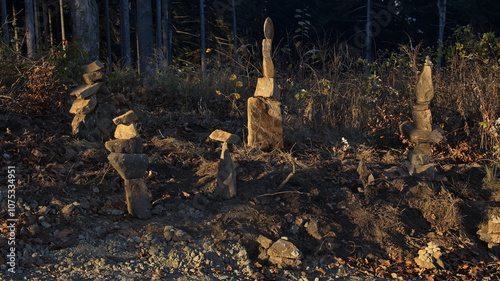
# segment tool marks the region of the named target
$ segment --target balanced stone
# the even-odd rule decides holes
[[[254,96],[266,97],[270,97],[275,99],[279,99],[280,97],[280,91],[276,82],[274,78],[269,78],[263,77],[265,78],[258,78],[258,80]]]
[[[235,144],[240,142],[240,138],[236,135],[226,132],[222,130],[217,129],[210,134],[209,138],[216,141],[225,142],[232,144]]]
[[[117,171],[123,179],[134,179],[143,177],[148,165],[148,156],[145,154],[135,154],[115,153],[111,153],[108,157],[108,159],[111,164]]]
[[[432,117],[430,109],[421,110],[417,110],[413,107],[412,115],[416,129],[427,131],[431,131],[432,129]]]
[[[117,125],[114,135],[116,139],[130,139],[138,137],[138,134],[136,126],[133,122],[132,124],[128,125],[120,124]]]
[[[133,110],[130,110],[124,114],[113,119],[113,121],[116,125],[123,124],[129,124],[137,120],[138,120],[138,116],[136,114]]]
[[[272,40],[270,39],[264,39],[262,43],[263,63],[263,76],[269,78],[273,78],[274,76],[274,65],[272,59],[271,53],[272,45]]]
[[[98,60],[95,61],[89,64],[82,66],[82,70],[86,73],[98,71],[104,68],[104,64]]]
[[[143,178],[125,180],[124,184],[126,196],[126,201],[129,214],[130,214],[140,219],[149,219],[151,216],[151,195],[147,187]]]
[[[283,136],[282,117],[281,113],[280,102],[273,99],[260,97],[252,97],[248,99],[248,108],[247,112],[248,124],[248,146],[253,148],[268,149],[283,149]]]
[[[407,139],[414,143],[422,143],[426,142],[431,143],[438,143],[443,139],[443,135],[440,128],[436,126],[432,126],[433,131],[421,130],[415,128],[415,124],[412,122],[406,122],[401,126],[401,130]]]
[[[222,149],[221,156],[218,168],[217,179],[217,183],[215,193],[224,198],[228,199],[236,196],[236,171],[230,155],[227,142],[222,143]]]
[[[112,153],[120,153],[135,154],[139,154],[143,152],[143,144],[141,139],[139,138],[132,138],[130,139],[120,139],[107,141],[105,144],[106,149]]]
[[[103,80],[104,80],[105,76],[104,76],[103,72],[99,71],[94,71],[96,72],[92,72],[83,74],[83,78],[86,84],[88,85],[92,85]]]
[[[97,100],[95,96],[92,96],[88,99],[77,99],[74,101],[70,110],[70,113],[77,114],[86,115],[90,113],[95,107],[97,104]]]
[[[90,96],[94,95],[100,90],[103,85],[102,81],[94,84],[90,85],[82,85],[73,90],[72,94],[71,95],[76,97],[77,98],[84,99]]]
[[[434,96],[434,89],[432,81],[432,63],[427,56],[425,61],[424,68],[421,74],[417,83],[416,88],[417,104],[427,104],[431,101]]]
[[[265,20],[263,28],[264,32],[264,36],[266,39],[270,39],[272,40],[274,36],[274,28],[273,23],[271,19],[272,18],[267,17]]]

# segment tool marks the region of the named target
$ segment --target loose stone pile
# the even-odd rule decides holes
[[[95,61],[82,67],[84,72],[83,77],[85,84],[74,89],[71,95],[76,97],[69,112],[75,115],[72,122],[72,134],[93,142],[100,142],[111,139],[114,126],[111,120],[113,114],[116,110],[111,104],[106,102],[109,97],[109,90],[104,83],[105,75],[101,70],[105,67],[100,61]]]
[[[228,199],[236,196],[237,192],[236,177],[236,172],[234,164],[231,158],[230,151],[227,144],[234,144],[239,142],[240,138],[236,135],[220,130],[216,130],[208,137],[211,139],[217,141],[222,142],[222,148],[216,181],[216,186],[215,193],[223,198]]]
[[[431,269],[436,268],[445,268],[444,264],[441,258],[442,254],[440,247],[435,243],[433,242],[429,242],[427,247],[423,249],[418,252],[419,256],[414,259],[415,263],[421,268]]]
[[[258,79],[258,81],[254,96],[248,99],[247,118],[248,116],[248,146],[252,148],[265,149],[283,149],[283,130],[281,108],[281,104],[278,100],[280,97],[280,92],[274,77],[274,66],[271,57],[272,40],[274,35],[274,28],[271,18],[266,18],[264,25],[264,32],[265,38],[262,43],[263,63],[263,77]]]
[[[486,217],[485,222],[482,223],[477,233],[479,235],[480,239],[488,243],[488,248],[490,248],[495,254],[500,255],[500,207],[490,207],[485,211]]]
[[[117,171],[124,181],[128,211],[131,215],[135,216],[141,219],[147,219],[151,217],[151,196],[145,183],[144,174],[148,165],[148,156],[142,153],[143,149],[142,141],[139,137],[135,122],[139,117],[131,110],[126,113],[113,119],[113,122],[117,125],[114,135],[116,139],[105,142],[105,148],[111,152],[108,158],[111,164]]]
[[[440,128],[432,124],[432,119],[431,112],[429,108],[429,104],[434,96],[434,91],[432,79],[432,63],[427,56],[422,73],[420,76],[416,86],[416,91],[417,103],[413,106],[412,111],[413,122],[408,122],[402,125],[401,128],[404,134],[411,142],[416,143],[415,149],[409,152],[407,161],[406,162],[410,175],[422,176],[424,175],[434,179],[434,166],[430,161],[430,157],[432,153],[432,149],[431,144],[440,142],[443,138]]]
[[[280,268],[289,267],[296,267],[301,264],[301,260],[303,256],[299,249],[292,243],[284,239],[279,239],[273,243],[271,239],[270,239],[261,235],[256,239],[260,246],[259,249],[260,250],[259,259],[268,260],[276,265]]]

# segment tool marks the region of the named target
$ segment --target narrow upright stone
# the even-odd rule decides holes
[[[272,59],[272,40],[270,39],[264,39],[262,43],[263,63],[263,77],[269,78],[273,78],[275,74],[274,71],[274,65]]]
[[[87,115],[88,114],[94,109],[97,104],[97,100],[95,96],[94,95],[87,99],[79,99],[81,98],[74,100],[74,101],[71,108],[70,109],[70,113],[75,114]]]
[[[427,56],[426,59],[423,70],[421,74],[417,83],[416,88],[417,104],[429,104],[434,96],[434,89],[432,79],[432,63]]]
[[[272,40],[274,36],[274,28],[273,23],[271,18],[267,17],[265,20],[263,28],[264,30],[264,36],[266,39],[270,39]]]
[[[265,78],[258,78],[256,89],[254,95],[256,97],[269,97],[278,100],[280,97],[280,91],[278,86],[274,78],[269,78],[263,77]]]
[[[222,143],[222,149],[221,156],[218,168],[217,179],[217,183],[215,193],[222,197],[227,199],[235,197],[237,192],[236,185],[236,173],[234,165],[231,158],[230,153],[227,142]]]
[[[113,153],[108,154],[108,160],[117,171],[124,180],[129,179],[135,179],[143,177],[148,165],[148,156],[145,154],[135,154]]]
[[[151,216],[151,195],[149,191],[143,178],[125,180],[124,184],[126,196],[126,200],[128,212],[132,215],[140,219],[149,219]]]

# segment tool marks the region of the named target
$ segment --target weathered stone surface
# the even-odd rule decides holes
[[[91,96],[90,98],[86,99],[77,99],[74,101],[70,110],[70,113],[75,114],[87,115],[88,114],[94,109],[97,104],[97,100],[95,96]]]
[[[151,217],[151,195],[149,191],[143,178],[125,180],[124,184],[126,196],[126,200],[128,212],[132,215],[140,219],[147,219]]]
[[[214,131],[209,135],[209,138],[213,140],[222,142],[226,142],[230,144],[235,144],[240,142],[240,138],[236,135],[226,132],[218,129]]]
[[[271,19],[272,18],[267,17],[265,20],[263,29],[264,31],[264,35],[266,39],[270,39],[272,40],[274,36],[274,28],[273,23]]]
[[[136,125],[132,123],[131,125],[118,124],[115,130],[115,131],[114,135],[116,139],[130,139],[138,137],[138,133],[137,130]]]
[[[416,128],[413,122],[406,122],[401,126],[401,130],[407,139],[414,143],[420,143],[424,142],[431,143],[436,143],[440,142],[443,138],[443,133],[442,135],[441,129],[436,126],[433,126],[431,131],[420,130]]]
[[[106,142],[105,145],[106,149],[112,153],[116,153],[137,154],[141,154],[143,151],[143,143],[141,139],[139,138],[134,138],[130,139],[125,139],[111,140]]]
[[[83,78],[86,84],[88,85],[92,85],[103,80],[104,80],[105,76],[102,71],[95,71],[97,72],[92,72],[83,74]]]
[[[148,156],[145,154],[132,154],[116,153],[112,153],[108,155],[108,159],[111,164],[123,179],[135,179],[143,177],[148,165]]]
[[[252,148],[264,149],[283,149],[283,131],[281,110],[280,106],[280,102],[272,99],[259,97],[252,97],[248,99],[248,108],[247,112],[248,124],[248,146]]]
[[[431,131],[432,129],[432,117],[431,112],[429,109],[423,110],[417,110],[416,111],[415,106],[412,111],[412,115],[416,129],[427,131]]]
[[[272,240],[264,236],[260,235],[259,235],[256,241],[258,242],[260,246],[267,250],[268,249],[269,249],[272,244]]]
[[[187,242],[193,241],[193,239],[189,234],[182,230],[176,228],[172,226],[165,226],[164,230],[163,231],[163,235],[166,240],[167,241],[171,241],[178,242],[182,241]]]
[[[302,253],[298,249],[294,244],[288,241],[280,239],[273,243],[267,251],[267,255],[269,256],[269,261],[275,264],[279,267],[293,266],[297,266],[301,264]]]
[[[272,40],[270,39],[264,39],[262,42],[263,63],[263,77],[269,78],[273,78],[275,74],[274,65],[272,59]]]
[[[222,147],[221,158],[219,163],[217,176],[216,179],[216,186],[215,193],[220,196],[226,199],[232,198],[236,196],[237,191],[236,186],[236,171],[230,155],[230,152],[228,148],[228,142],[223,142]]]
[[[433,242],[429,242],[427,247],[423,249],[418,251],[419,256],[414,259],[415,263],[421,268],[431,269],[436,268],[444,268],[444,264],[441,258],[442,254],[442,253],[438,245]]]
[[[74,89],[71,95],[76,97],[77,98],[81,99],[85,99],[97,93],[103,85],[102,81],[94,84],[90,85],[82,85]]]
[[[104,64],[98,60],[95,61],[89,64],[82,66],[82,70],[86,73],[98,71],[104,68]]]
[[[432,63],[427,56],[426,59],[423,70],[421,74],[417,83],[416,88],[417,104],[429,104],[432,99],[434,95],[434,89],[432,79]]]
[[[114,118],[113,121],[116,125],[123,124],[125,124],[126,125],[138,120],[138,116],[136,114],[133,110],[130,110],[124,114]]]
[[[265,78],[258,78],[256,89],[254,95],[256,97],[260,96],[261,97],[270,97],[274,99],[279,100],[280,96],[280,91],[278,86],[274,78],[269,78],[263,77]]]
[[[485,214],[484,222],[480,226],[477,232],[481,240],[487,243],[489,248],[494,250],[495,253],[500,253],[500,207],[490,207],[486,209]]]

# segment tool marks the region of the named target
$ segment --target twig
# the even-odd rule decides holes
[[[295,162],[292,157],[290,157],[292,162],[292,171],[282,182],[278,187],[278,190],[282,189],[292,177],[295,174],[296,170],[296,166]]]
[[[5,95],[0,95],[0,98],[11,99],[12,99],[12,97]]]
[[[282,191],[280,192],[264,194],[257,196],[251,199],[254,200],[260,197],[268,196],[272,196],[282,194],[290,193],[305,194],[309,194],[307,193],[306,193],[298,191]]]

